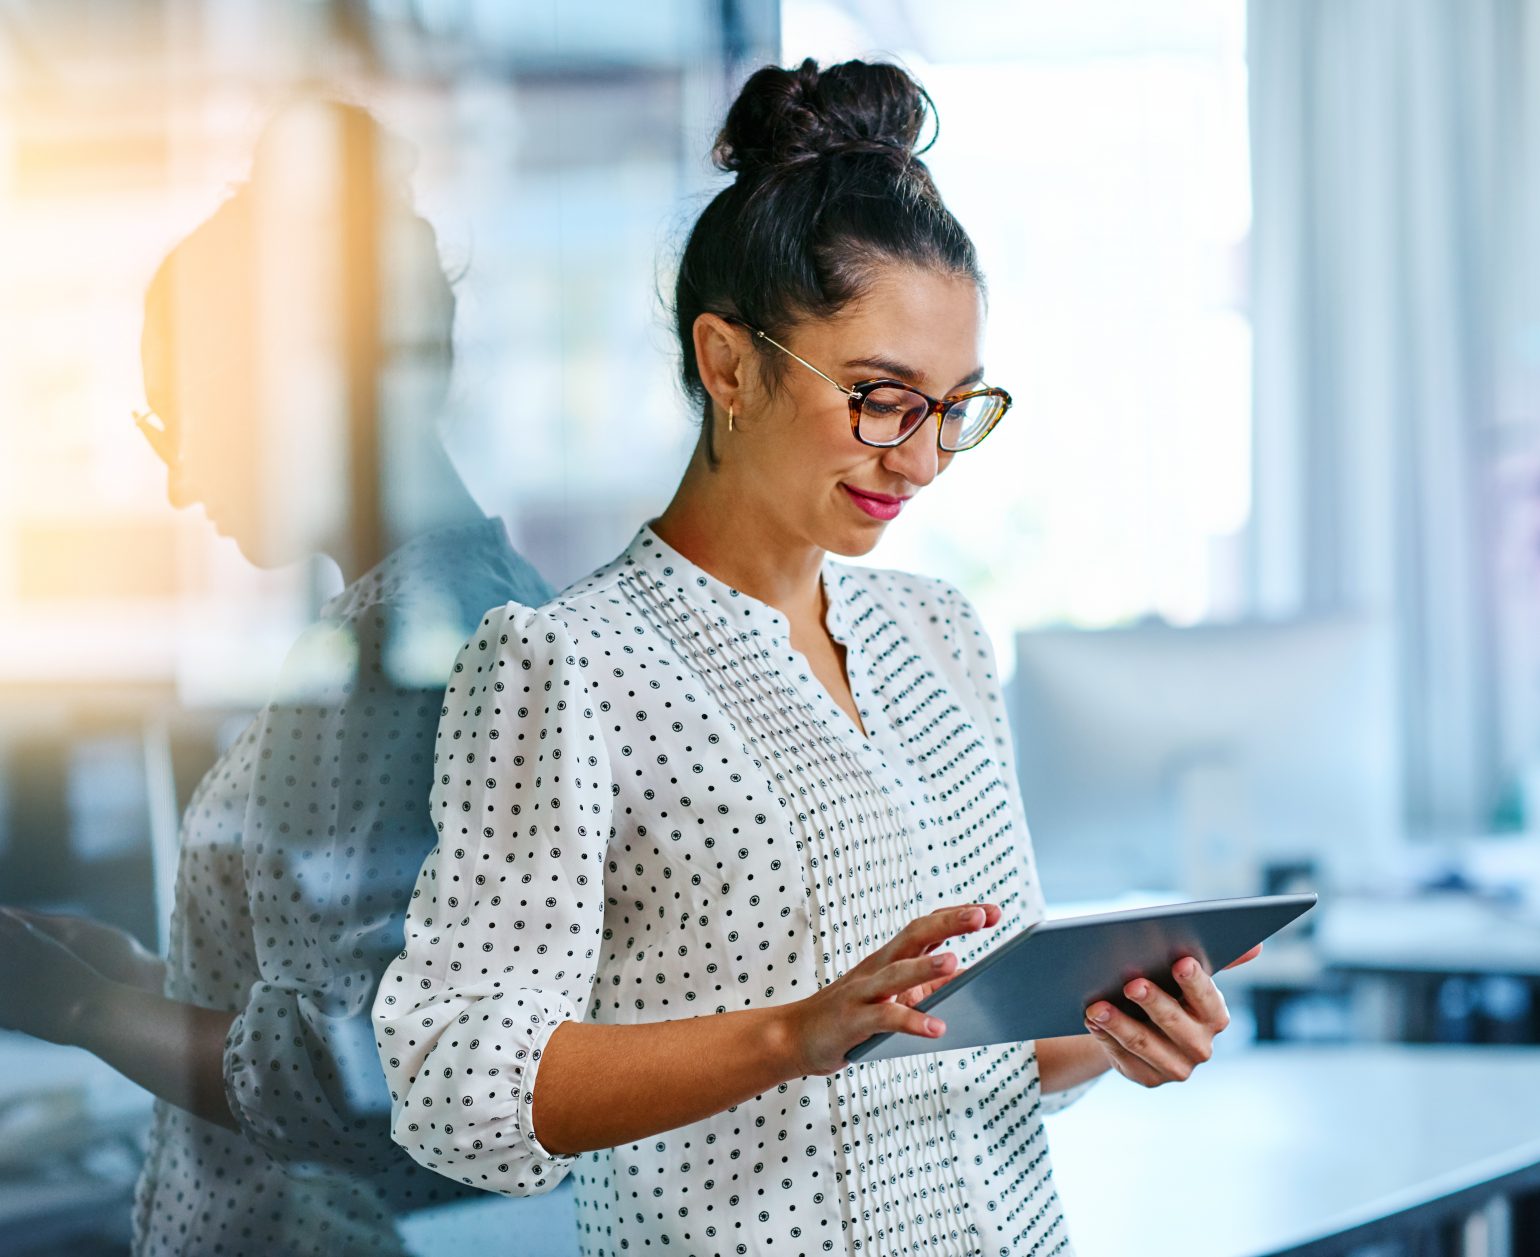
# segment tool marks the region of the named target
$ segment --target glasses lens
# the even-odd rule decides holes
[[[131,412],[136,424],[157,456],[169,466],[176,456],[175,438],[162,418],[151,411],[135,410]]]
[[[858,431],[862,440],[874,444],[882,445],[895,443],[910,434],[927,415],[928,405],[924,397],[908,389],[883,385],[871,391],[864,398],[860,415]]]
[[[995,395],[981,394],[955,403],[943,413],[939,443],[943,449],[953,451],[967,448],[984,437],[1004,411],[1004,400]]]

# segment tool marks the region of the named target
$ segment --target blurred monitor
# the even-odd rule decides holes
[[[1024,804],[1040,874],[1050,900],[1097,899],[1149,888],[1201,899],[1263,893],[1270,868],[1315,864],[1323,890],[1366,885],[1389,863],[1399,838],[1399,779],[1392,644],[1386,623],[1365,617],[1181,627],[1160,624],[1099,631],[1032,630],[1017,637],[1017,670],[1008,690]]]

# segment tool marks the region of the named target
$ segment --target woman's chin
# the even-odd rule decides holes
[[[258,538],[251,536],[240,530],[226,532],[216,524],[215,531],[221,539],[233,544],[246,562],[259,569],[270,571],[286,567],[301,560],[305,555],[276,554]]]
[[[839,529],[836,537],[823,547],[830,552],[847,557],[861,557],[870,553],[884,534],[887,526],[885,522],[873,520],[868,525]]]

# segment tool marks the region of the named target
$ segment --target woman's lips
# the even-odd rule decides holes
[[[901,510],[906,499],[860,491],[841,483],[841,487],[845,490],[855,504],[870,516],[885,521],[895,518]]]

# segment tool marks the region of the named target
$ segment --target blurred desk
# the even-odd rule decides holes
[[[1317,945],[1323,962],[1351,981],[1355,1038],[1406,1042],[1477,1042],[1540,1043],[1540,922],[1530,909],[1459,894],[1432,894],[1404,900],[1354,902],[1324,917]]]
[[[151,1117],[151,1097],[88,1052],[41,1042],[22,1035],[0,1032],[0,1252],[65,1252],[83,1244],[127,1243],[130,1204],[142,1154],[142,1137]]]
[[[1218,976],[1221,989],[1249,997],[1259,1041],[1283,1038],[1278,1026],[1281,1007],[1299,996],[1324,993],[1339,999],[1349,1008],[1341,1037],[1355,1041],[1540,1043],[1540,912],[1521,901],[1505,902],[1473,894],[1440,891],[1391,897],[1324,894],[1316,908],[1269,940],[1257,960]],[[1184,899],[1179,891],[1141,891],[1121,899],[1052,905],[1055,918]]]
[[[1540,917],[1532,911],[1461,894],[1434,893],[1395,899],[1342,898],[1324,905],[1316,925],[1317,946],[1324,963],[1335,968],[1380,972],[1499,974],[1540,977]]]
[[[1337,990],[1350,1002],[1351,1038],[1363,1041],[1540,1043],[1540,921],[1531,909],[1461,894],[1435,893],[1411,897],[1378,899],[1349,897],[1324,899],[1313,913],[1313,934],[1286,931],[1255,961],[1221,977],[1221,986],[1250,993],[1259,1039],[1273,1040],[1280,1006],[1293,996],[1310,991]]]
[[[1056,1179],[1079,1257],[1257,1257],[1292,1254],[1326,1257],[1377,1242],[1408,1240],[1407,1252],[1453,1257],[1525,1257],[1540,1253],[1540,1050],[1411,1046],[1317,1047],[1263,1045],[1216,1057],[1187,1083],[1147,1091],[1113,1075],[1105,1078],[1075,1105],[1047,1120]]]

